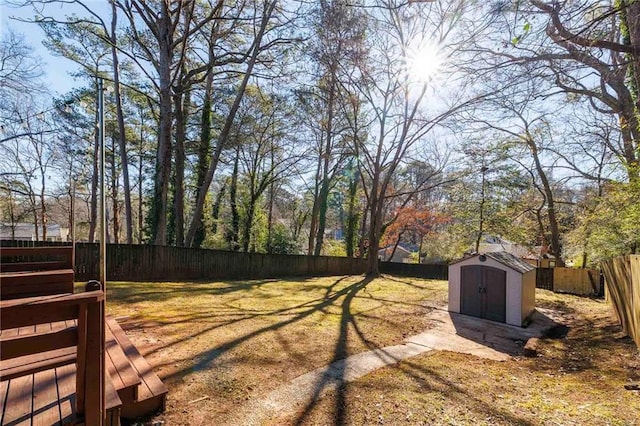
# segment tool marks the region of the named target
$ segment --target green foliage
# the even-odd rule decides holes
[[[640,252],[640,183],[615,183],[608,186],[602,197],[593,199],[593,206],[578,217],[578,226],[568,234],[567,239],[571,247],[571,251],[576,258],[584,251],[587,255],[587,265],[595,265],[601,261],[620,255],[636,253]]]
[[[345,242],[341,240],[325,240],[324,245],[324,254],[328,256],[333,256],[346,257],[346,249]]]
[[[280,223],[275,223],[272,228],[270,252],[274,254],[297,254],[298,248],[293,236],[286,226]]]

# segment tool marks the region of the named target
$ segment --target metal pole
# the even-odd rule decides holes
[[[76,236],[76,231],[75,210],[75,206],[76,190],[77,178],[72,176],[72,184],[71,207],[71,226],[70,233],[71,231],[72,253],[72,266],[75,270]]]
[[[101,399],[101,425],[106,424],[106,403],[105,380],[106,370],[105,355],[106,299],[106,202],[105,179],[105,140],[104,105],[104,86],[102,78],[98,78],[99,121],[100,163],[99,165],[100,183],[100,284],[101,288],[104,293],[104,298],[101,304],[100,327],[101,343],[102,341],[100,359],[102,376],[100,385]]]
[[[103,79],[99,77],[98,82],[99,121],[98,126],[100,149],[99,177],[100,179],[100,266],[100,271],[99,278],[102,290],[106,292],[106,210],[105,171],[105,137],[104,114],[104,94]]]

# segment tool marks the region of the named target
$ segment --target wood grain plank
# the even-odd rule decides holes
[[[78,336],[77,357],[76,364],[78,377],[76,377],[75,384],[76,393],[75,410],[78,416],[83,416],[85,411],[85,388],[86,384],[84,379],[86,372],[87,340],[87,304],[82,304],[79,308],[79,314],[77,322],[78,328]]]
[[[58,388],[58,393],[60,404],[60,415],[62,424],[70,423],[75,416],[75,402],[76,398],[75,383],[76,368],[74,364],[63,366],[55,369]]]
[[[7,300],[0,301],[0,328],[5,329],[16,328],[38,323],[53,322],[78,318],[78,306],[83,303],[89,303],[104,300],[104,293],[101,291],[94,291],[81,293],[62,295],[45,296],[21,299]]]
[[[60,416],[58,392],[57,387],[55,369],[50,369],[45,371],[40,372],[33,375],[33,403],[32,426],[48,426],[60,423]]]
[[[2,360],[0,363],[0,378],[3,380],[9,380],[27,374],[32,374],[41,371],[76,362],[76,347],[70,347],[48,352],[35,354],[29,356],[16,358],[9,360]]]
[[[111,330],[121,347],[140,377],[142,382],[139,388],[138,400],[158,395],[166,394],[169,391],[159,378],[153,371],[150,365],[142,356],[113,318],[106,319],[110,326]]]
[[[49,324],[49,331],[34,331],[33,333],[20,335],[12,337],[0,337],[0,352],[3,360],[11,359],[28,355],[56,350],[77,345],[77,327],[52,331]]]
[[[7,397],[8,391],[9,381],[0,381],[0,425],[4,424],[3,420],[4,414],[6,410]]]
[[[87,336],[86,359],[85,374],[83,378],[79,371],[77,375],[78,382],[84,381],[85,399],[85,410],[84,412],[86,423],[93,425],[101,425],[104,423],[105,409],[105,403],[104,394],[105,390],[104,349],[103,333],[104,321],[101,309],[101,304],[97,303],[91,303],[87,305]]]
[[[2,273],[9,272],[32,271],[52,270],[69,269],[69,264],[65,261],[52,260],[54,261],[30,261],[22,262],[4,263],[0,266]]]
[[[125,353],[113,334],[112,327],[116,320],[109,320],[105,322],[107,326],[105,330],[106,340],[105,345],[107,354],[108,354],[111,360],[113,368],[110,372],[112,377],[117,374],[118,378],[113,380],[117,391],[127,387],[136,386],[141,383],[141,380]]]
[[[33,374],[12,379],[9,384],[6,407],[7,409],[3,417],[3,424],[10,424],[13,426],[31,426],[33,379]]]

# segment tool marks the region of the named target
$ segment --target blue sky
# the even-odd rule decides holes
[[[34,51],[35,55],[42,60],[45,73],[43,80],[54,96],[62,94],[72,89],[76,83],[69,73],[77,68],[75,64],[63,58],[51,55],[42,43],[44,34],[37,24],[27,23],[15,19],[32,19],[35,12],[31,6],[19,8],[8,5],[6,1],[0,0],[0,38],[10,29],[23,35],[25,39]],[[60,18],[73,13],[82,14],[82,10],[76,6],[71,5],[49,5],[45,11],[50,16]],[[89,0],[86,4],[98,10],[102,9],[107,15],[108,9],[107,1]]]

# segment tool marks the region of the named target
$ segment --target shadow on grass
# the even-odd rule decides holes
[[[527,426],[537,424],[514,414],[498,408],[489,401],[485,401],[480,398],[473,392],[467,390],[462,386],[452,381],[434,369],[422,366],[417,363],[406,360],[398,364],[396,368],[409,377],[423,388],[440,393],[451,401],[455,406],[470,406],[477,415],[473,416],[479,418],[494,418],[498,417],[504,420],[509,424]]]
[[[282,280],[270,279],[263,280],[233,281],[209,282],[200,281],[173,283],[162,283],[167,286],[165,291],[158,291],[150,290],[149,283],[131,283],[107,285],[108,295],[116,299],[122,304],[133,303],[142,301],[151,302],[160,302],[181,297],[193,297],[205,295],[223,295],[238,292],[254,290],[266,285],[279,282]],[[304,282],[309,280],[309,278],[302,278],[298,279],[290,279],[289,282]]]
[[[186,311],[161,320],[166,324],[189,323],[213,323],[164,345],[155,346],[147,355],[180,344],[187,344],[192,339],[200,337],[213,330],[242,322],[263,318],[278,318],[277,322],[265,325],[198,353],[195,357],[170,360],[155,367],[173,365],[177,366],[162,379],[177,383],[190,374],[211,368],[213,362],[233,349],[266,333],[273,333],[275,342],[280,342],[282,349],[290,352],[295,359],[304,360],[304,352],[296,352],[284,337],[285,327],[303,320],[317,313],[329,314],[331,309],[339,309],[338,333],[332,350],[331,363],[336,363],[330,375],[324,376],[315,384],[313,396],[294,423],[302,424],[308,419],[325,390],[337,383],[344,383],[346,375],[346,363],[338,363],[349,356],[348,345],[353,336],[372,351],[380,348],[369,339],[358,323],[358,319],[373,318],[391,323],[388,319],[378,317],[370,311],[353,313],[353,302],[358,296],[377,301],[415,307],[415,303],[379,298],[365,291],[372,279],[366,278],[340,288],[346,276],[326,285],[311,284],[316,290],[325,289],[321,296],[277,309],[262,308],[246,309],[234,306],[227,300],[222,305],[200,308],[200,312]],[[132,284],[130,288],[115,285],[111,289],[122,304],[148,300],[161,302],[180,297],[197,297],[205,295],[228,295],[238,291],[237,300],[246,297],[242,292],[256,290],[277,280],[259,280],[240,282],[224,282],[217,285],[201,283],[168,283],[167,291],[145,291],[144,284]],[[348,417],[348,386],[338,385],[332,403],[335,407],[334,424],[344,424]],[[435,378],[451,388],[451,392],[461,398],[469,398],[460,387],[434,372],[428,371]],[[408,373],[414,374],[416,380],[420,377],[418,367],[405,362],[403,368],[408,368]],[[403,280],[392,280],[405,285],[424,288]],[[308,282],[309,278],[297,278],[298,282]],[[519,419],[513,419],[520,424],[529,424]],[[508,413],[496,413],[507,418]],[[183,362],[188,362],[184,367],[178,367]],[[261,294],[253,294],[252,297],[259,298]],[[492,409],[487,407],[487,413]]]
[[[343,277],[326,287],[325,293],[322,297],[276,310],[263,310],[253,312],[235,308],[241,312],[237,317],[203,329],[197,332],[173,341],[167,345],[157,347],[146,355],[151,354],[167,347],[179,344],[200,336],[218,328],[224,327],[236,323],[262,317],[271,317],[283,315],[290,315],[287,319],[258,329],[245,334],[202,353],[197,357],[194,365],[190,368],[182,369],[165,376],[165,379],[181,378],[193,371],[198,371],[203,369],[220,356],[243,343],[268,332],[275,331],[306,318],[317,312],[323,312],[330,307],[339,299],[349,293],[354,286],[358,286],[358,283],[346,287],[336,291],[335,288],[347,278]],[[197,315],[189,314],[182,320],[169,320],[174,324],[182,321],[191,322],[197,319],[207,319],[213,317],[210,311]],[[177,361],[173,360],[165,364],[171,364]],[[178,361],[187,361],[186,358]],[[228,316],[227,312],[222,316]]]

